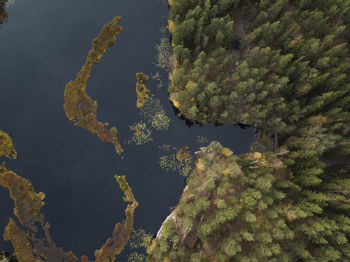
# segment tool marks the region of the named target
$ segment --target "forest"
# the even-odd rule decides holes
[[[186,186],[178,202],[161,226],[157,236],[148,244],[146,261],[159,262],[181,261],[200,262],[278,262],[282,261],[303,262],[350,261],[350,36],[350,0],[169,0],[168,28],[171,34],[172,52],[168,91],[171,102],[187,120],[197,123],[238,124],[253,127],[274,146],[237,156],[228,148],[215,141],[196,152],[197,159],[190,174],[186,179]],[[42,261],[52,261],[54,254],[58,255],[57,261],[78,261],[74,254],[55,247],[49,236],[49,224],[44,222],[40,209],[43,204],[44,193],[35,193],[31,183],[10,171],[3,164],[0,168],[0,185],[8,188],[18,210],[14,213],[29,231],[23,232],[11,218],[3,236],[12,241],[18,261],[31,261],[36,257],[43,257]],[[95,117],[97,105],[85,92],[84,84],[89,75],[91,67],[113,43],[121,28],[114,25],[120,20],[117,16],[95,42],[83,68],[77,79],[68,83],[65,92],[65,107],[68,118],[114,145],[118,153],[122,152],[114,129],[107,130]],[[133,227],[133,214],[137,204],[124,177],[115,176],[126,196],[125,201],[132,202],[126,209],[127,222],[119,224],[104,246],[95,253],[96,261],[113,261],[125,246]],[[0,130],[0,155],[17,158],[10,135]],[[144,84],[149,77],[140,73],[137,77],[138,104],[140,108],[149,95]],[[47,233],[44,243],[36,238],[32,221],[37,221]],[[28,248],[29,238],[36,239],[36,246]],[[4,1],[0,1],[0,16],[5,13]],[[96,45],[102,45],[98,54],[96,50]],[[84,255],[80,261],[89,261]],[[33,206],[29,211],[22,207]]]
[[[170,82],[168,89],[170,100],[186,119],[199,123],[216,122],[220,124],[243,124],[251,126],[273,138],[274,148],[251,155],[236,156],[234,161],[215,159],[208,163],[199,157],[187,184],[192,195],[186,196],[184,192],[172,217],[179,217],[181,224],[175,224],[176,219],[169,219],[162,225],[161,232],[149,248],[150,261],[350,261],[350,207],[349,203],[350,139],[350,0],[331,1],[323,0],[311,1],[271,0],[251,1],[229,0],[219,2],[207,0],[169,0],[169,24],[175,64],[169,75]],[[199,172],[201,165],[207,171],[204,175]],[[192,244],[185,243],[192,234]]]

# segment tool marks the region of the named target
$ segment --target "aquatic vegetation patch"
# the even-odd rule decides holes
[[[158,146],[158,149],[164,152],[167,152],[171,150],[178,150],[178,148],[173,146],[169,144],[165,144]]]
[[[130,248],[136,249],[137,248],[145,248],[149,246],[152,239],[152,234],[148,233],[143,229],[138,229],[134,231],[133,231],[131,235],[129,244]]]
[[[145,261],[146,257],[146,250],[149,246],[151,242],[152,238],[152,234],[148,233],[143,229],[137,229],[132,232],[130,238],[129,243],[128,245],[131,250],[135,250],[128,255],[128,262],[141,262]]]
[[[165,34],[166,34],[167,26],[163,27],[161,27],[160,30],[161,34],[160,43],[155,47],[157,51],[156,60],[156,66],[168,72],[172,71],[174,69],[175,65],[175,58],[173,55],[172,48],[168,38]]]
[[[152,130],[148,128],[147,127],[145,122],[141,121],[134,124],[135,125],[130,125],[129,128],[132,131],[134,131],[133,137],[129,140],[127,142],[128,146],[129,145],[133,143],[137,145],[141,145],[151,141],[153,140],[152,136]]]
[[[134,251],[127,255],[128,262],[144,262],[146,259],[146,255],[141,253],[139,253],[135,251]]]
[[[160,167],[166,171],[167,172],[171,171],[176,172],[176,171],[180,173],[181,175],[186,176],[189,174],[192,169],[193,165],[193,159],[191,155],[188,147],[186,146],[180,149],[177,148],[170,145],[162,145],[164,146],[159,146],[159,149],[165,152],[173,151],[174,152],[166,155],[164,155],[159,157],[159,161]],[[175,149],[176,151],[175,153],[174,151]]]
[[[167,130],[168,126],[169,126],[170,120],[166,115],[166,114],[162,112],[155,113],[151,120],[151,124],[154,129],[159,130]]]
[[[175,154],[170,154],[172,155],[164,156],[159,157],[159,163],[161,167],[162,168],[166,170],[167,173],[169,170],[170,169],[175,172],[177,169],[179,164],[176,158]]]
[[[137,107],[140,108],[139,114],[146,120],[144,121],[139,121],[129,126],[129,129],[134,132],[132,138],[127,141],[127,145],[133,144],[140,145],[144,144],[153,140],[152,135],[152,129],[160,131],[164,131],[168,129],[170,121],[170,118],[166,114],[166,112],[159,99],[156,98],[153,94],[149,95],[150,91],[143,94],[146,96],[138,95]],[[142,81],[143,83],[148,80],[148,76],[138,72],[138,81]],[[142,98],[138,98],[142,96]]]
[[[152,74],[151,73],[151,78],[154,80],[160,81],[159,82],[157,86],[158,90],[159,89],[163,86],[163,83],[161,79],[160,78],[160,74],[158,70],[154,75]]]
[[[168,129],[170,123],[170,119],[166,114],[166,112],[164,108],[161,104],[159,99],[155,98],[155,96],[154,95],[150,95],[147,101],[141,109],[140,113],[154,129],[159,131],[163,131]]]
[[[149,96],[150,92],[150,90],[146,88],[145,84],[148,80],[149,79],[148,75],[147,75],[143,73],[136,73],[137,82],[136,83],[137,102],[137,108],[141,108],[147,100]]]
[[[180,150],[177,151],[176,156],[177,160],[181,162],[187,161],[191,158],[191,154],[189,150],[189,147],[187,146],[182,147]]]
[[[196,143],[203,144],[208,142],[208,138],[207,138],[203,136],[197,136],[196,139]]]
[[[85,63],[78,74],[75,80],[69,81],[65,88],[64,95],[64,110],[69,120],[73,121],[75,125],[82,127],[95,134],[103,141],[109,142],[113,144],[117,153],[120,155],[124,151],[117,137],[117,129],[114,127],[107,129],[103,123],[98,121],[96,116],[97,106],[97,101],[93,101],[90,96],[85,92],[87,81],[90,76],[92,66],[100,61],[107,48],[111,47],[117,39],[115,35],[120,33],[123,27],[118,24],[121,18],[119,15],[113,18],[111,22],[105,25],[97,37],[92,42],[92,48],[89,52]]]

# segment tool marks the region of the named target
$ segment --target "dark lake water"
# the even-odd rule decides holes
[[[159,0],[103,0],[63,0],[59,1],[37,0],[18,0],[8,8],[9,18],[0,28],[0,129],[12,134],[18,154],[18,160],[5,160],[10,169],[31,181],[36,191],[44,192],[46,205],[42,210],[51,225],[51,234],[57,246],[67,251],[71,250],[79,257],[85,253],[92,260],[94,251],[99,248],[112,233],[115,223],[123,221],[126,204],[122,201],[122,193],[114,178],[114,174],[125,175],[139,204],[136,210],[134,227],[152,234],[156,234],[165,217],[169,214],[169,207],[175,205],[184,187],[184,177],[175,172],[166,172],[157,162],[164,153],[157,147],[168,143],[179,148],[188,145],[193,153],[202,145],[196,143],[196,136],[202,136],[217,141],[230,148],[237,154],[246,152],[253,139],[253,129],[244,130],[236,126],[218,126],[210,125],[187,127],[184,121],[175,116],[167,95],[167,72],[162,72],[163,87],[158,89],[156,80],[147,81],[147,86],[161,102],[171,120],[168,131],[153,131],[153,141],[140,146],[124,144],[124,160],[119,157],[111,144],[100,141],[96,135],[76,126],[66,118],[63,106],[63,94],[66,83],[74,78],[84,63],[92,42],[105,24],[116,15],[122,15],[121,24],[124,28],[113,47],[108,49],[100,63],[94,66],[87,87],[87,92],[94,100],[98,100],[98,119],[117,127],[119,140],[123,142],[131,138],[130,125],[142,119],[136,106],[135,72],[154,73],[160,70],[154,65],[156,53],[155,45],[159,43],[161,35],[159,28],[167,24],[168,6]],[[0,228],[1,236],[14,208],[7,189],[0,188]],[[0,237],[0,250],[13,251],[11,245]],[[128,261],[124,251],[117,261]]]

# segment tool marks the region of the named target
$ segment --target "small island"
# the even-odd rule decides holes
[[[67,116],[75,125],[80,126],[97,135],[103,141],[107,141],[113,144],[117,153],[121,155],[124,151],[117,137],[117,129],[114,127],[107,129],[103,123],[98,121],[96,116],[97,106],[97,101],[93,101],[90,96],[86,92],[86,87],[87,81],[90,76],[92,66],[100,61],[107,48],[111,47],[117,39],[115,35],[120,33],[123,28],[118,24],[121,19],[121,16],[115,16],[111,22],[105,25],[98,36],[92,41],[92,49],[90,50],[85,63],[74,81],[69,81],[65,88],[64,95],[64,109]]]
[[[136,73],[137,82],[136,83],[137,102],[137,108],[141,108],[147,100],[150,94],[150,90],[146,88],[145,83],[148,81],[149,77],[149,76],[143,73]]]
[[[12,159],[16,159],[17,157],[17,152],[13,144],[12,137],[7,133],[0,129],[0,158],[1,156],[5,156],[8,158]]]

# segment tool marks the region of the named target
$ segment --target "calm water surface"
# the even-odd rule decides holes
[[[167,74],[162,72],[163,89],[157,90],[158,81],[150,80],[146,85],[155,96],[159,98],[171,120],[168,132],[153,132],[154,141],[141,146],[124,144],[124,160],[115,153],[113,145],[101,142],[96,136],[70,122],[66,117],[63,108],[63,94],[66,83],[74,78],[84,63],[93,39],[115,15],[122,15],[121,24],[124,28],[113,47],[108,49],[100,63],[94,66],[87,87],[88,94],[98,102],[98,119],[117,127],[120,141],[124,142],[131,138],[130,125],[141,119],[136,107],[135,72],[142,72],[155,74],[158,68],[154,66],[156,51],[155,47],[161,36],[159,29],[167,24],[167,5],[157,0],[102,0],[63,0],[59,1],[37,0],[17,0],[9,9],[9,20],[0,27],[0,128],[12,135],[19,156],[17,160],[6,160],[7,166],[18,174],[30,180],[37,192],[41,191],[46,194],[44,213],[51,226],[51,233],[56,244],[66,251],[72,250],[78,257],[86,253],[92,260],[94,251],[99,248],[112,233],[115,223],[123,221],[126,204],[122,201],[122,193],[114,178],[115,174],[121,175],[125,174],[139,204],[135,214],[135,229],[141,228],[152,234],[156,233],[165,217],[169,214],[169,207],[175,205],[184,187],[184,177],[174,172],[165,172],[158,163],[159,157],[165,154],[158,149],[158,145],[169,144],[178,147],[188,145],[193,153],[201,146],[195,142],[196,136],[203,136],[220,142],[238,154],[246,151],[253,138],[253,130],[231,126],[219,127],[212,125],[187,127],[184,121],[176,117],[167,98]],[[0,188],[0,228],[1,236],[14,208],[7,189]],[[0,250],[12,251],[11,244],[0,238]],[[117,260],[126,261],[126,251]]]

